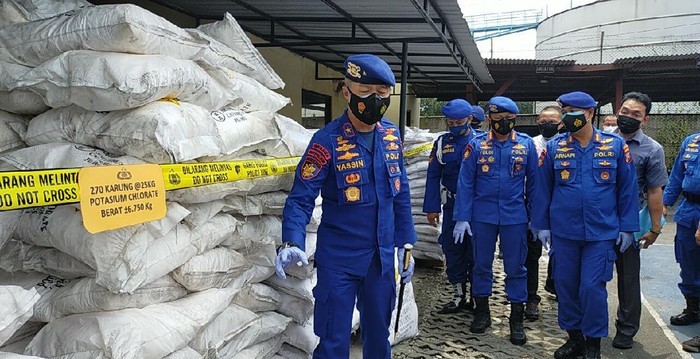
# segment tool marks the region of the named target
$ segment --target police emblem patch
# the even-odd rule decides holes
[[[344,193],[346,198],[346,201],[351,202],[356,202],[360,200],[361,193],[359,188],[354,186],[345,189]]]
[[[464,154],[464,159],[468,159],[470,156],[473,148],[472,148],[471,144],[470,144],[466,146]]]
[[[401,183],[399,178],[395,178],[394,181],[394,186],[397,192],[400,192],[401,187]]]
[[[570,172],[567,170],[565,169],[561,171],[560,175],[562,180],[568,180],[570,177]]]
[[[302,166],[301,173],[301,178],[305,180],[309,180],[315,178],[320,172],[320,167],[313,163],[308,160],[306,160]]]
[[[600,176],[602,180],[607,180],[611,177],[610,176],[609,172],[605,171],[604,171],[602,172],[601,172]]]
[[[481,166],[481,169],[483,173],[485,173],[489,172],[490,168],[491,167],[487,164],[485,164]]]

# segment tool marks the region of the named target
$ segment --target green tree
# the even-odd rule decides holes
[[[438,116],[442,115],[441,108],[447,102],[443,101],[439,101],[434,98],[420,98],[420,117],[431,116]]]

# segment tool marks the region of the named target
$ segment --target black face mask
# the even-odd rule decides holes
[[[359,120],[368,125],[371,125],[379,122],[388,108],[390,103],[390,97],[383,98],[377,94],[371,94],[368,96],[363,98],[356,95],[348,89],[351,95],[349,106],[351,111]]]
[[[481,127],[482,122],[478,121],[475,121],[471,122],[470,126],[474,129],[480,129]]]
[[[617,119],[617,123],[619,131],[623,134],[630,134],[634,133],[639,130],[641,123],[642,122],[627,116],[622,115],[618,115]]]
[[[575,133],[581,130],[586,124],[587,120],[583,111],[576,112],[572,112],[564,114],[562,120],[568,132]]]
[[[509,119],[505,118],[498,121],[492,121],[491,124],[492,129],[497,133],[501,135],[506,135],[510,133],[513,129],[514,127],[515,119]]]
[[[539,124],[538,127],[540,133],[545,139],[549,139],[553,137],[557,134],[559,133],[559,124],[547,123],[543,123],[545,124]]]

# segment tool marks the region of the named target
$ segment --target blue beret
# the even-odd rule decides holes
[[[489,113],[496,113],[507,112],[515,114],[519,113],[518,107],[517,107],[516,103],[509,98],[501,96],[496,96],[491,98],[487,104],[487,109]]]
[[[472,113],[472,107],[470,103],[463,99],[454,99],[442,106],[442,112],[444,116],[450,119],[463,119],[469,117]]]
[[[578,91],[562,94],[557,100],[562,107],[569,106],[582,109],[596,108],[597,104],[593,97],[588,94],[584,92]]]
[[[474,118],[480,121],[485,121],[485,114],[483,108],[477,105],[473,105],[475,106],[472,106],[472,114]]]
[[[348,57],[344,63],[345,73],[345,77],[355,82],[366,84],[394,86],[396,82],[394,74],[390,67],[385,61],[378,57],[370,54],[360,54]]]

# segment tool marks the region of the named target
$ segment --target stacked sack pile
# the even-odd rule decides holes
[[[430,155],[434,142],[440,134],[432,133],[428,130],[413,128],[406,128],[404,145],[406,154],[405,156],[406,168],[411,190],[411,198],[412,212],[417,234],[417,243],[415,244],[413,253],[416,258],[425,260],[444,261],[445,259],[441,246],[438,242],[438,238],[441,232],[441,227],[435,228],[428,223],[426,215],[423,211],[423,204],[426,185],[427,171]]]
[[[291,268],[287,282],[274,275],[275,246],[280,243],[282,207],[293,180],[292,173],[171,191],[167,193],[167,216],[160,220],[94,234],[85,231],[79,205],[64,205],[0,212],[0,302],[5,304],[0,329],[0,351],[42,357],[179,358],[266,358],[275,356],[307,358],[318,340],[313,333],[311,288],[316,284],[313,267]],[[312,135],[295,121],[275,113],[290,102],[272,90],[285,86],[232,17],[194,29],[182,29],[135,5],[92,6],[82,0],[50,1],[7,1],[0,8],[0,45],[0,170],[22,170],[150,163],[198,163],[301,156]],[[307,254],[313,259],[320,209],[319,200],[307,233]],[[417,334],[415,314],[405,320],[403,338]],[[52,195],[70,197],[70,193],[58,192]]]
[[[270,358],[280,349],[290,318],[276,312],[282,299],[275,289],[260,283],[274,274],[275,245],[280,242],[281,211],[293,178],[287,174],[185,189],[169,192],[165,219],[94,234],[86,232],[78,205],[49,206],[2,213],[0,295],[5,313],[0,331],[1,351],[41,357],[182,358]],[[4,1],[1,19],[12,18],[10,10],[26,9],[13,14],[40,14],[0,28],[0,105],[3,130],[0,168],[25,170],[123,164],[209,162],[245,159],[281,158],[301,155],[312,135],[297,123],[276,113],[290,101],[272,90],[285,85],[263,59],[232,17],[192,30],[184,30],[134,5],[91,6],[86,2]],[[39,5],[27,10],[26,4]]]

